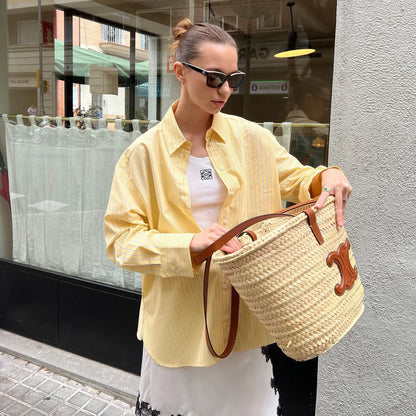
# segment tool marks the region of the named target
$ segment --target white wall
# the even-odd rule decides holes
[[[102,102],[103,114],[103,118],[114,118],[117,116],[121,118],[126,117],[125,110],[125,87],[119,87],[117,95],[107,94],[102,94],[103,104]],[[82,109],[88,110],[92,103],[92,96],[90,90],[90,85],[85,85],[80,85],[81,89],[81,94],[80,105]]]
[[[347,227],[366,291],[366,311],[351,333],[329,352],[320,358],[319,370],[317,416],[382,415],[412,416],[416,415],[416,220],[414,214],[416,202],[416,126],[415,122],[416,82],[416,4],[415,0],[366,2],[359,0],[338,0],[330,149],[330,163],[342,166],[352,183],[354,191],[347,208]]]

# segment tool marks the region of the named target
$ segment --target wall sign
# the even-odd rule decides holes
[[[35,88],[38,86],[36,76],[11,76],[10,75],[8,85],[9,83],[9,87],[14,88],[20,88],[24,87],[29,88]]]
[[[289,81],[285,80],[280,81],[250,81],[250,94],[288,94],[289,90]]]

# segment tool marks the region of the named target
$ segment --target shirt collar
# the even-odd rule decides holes
[[[225,116],[223,113],[219,112],[220,113],[215,114],[213,118],[213,121],[211,126],[211,130],[212,130],[216,133],[215,137],[219,140],[225,142],[226,133]]]
[[[178,104],[178,99],[171,106],[166,113],[160,124],[166,141],[166,145],[168,150],[169,155],[171,155],[177,150],[181,147],[188,142],[179,128],[175,117],[174,112]]]

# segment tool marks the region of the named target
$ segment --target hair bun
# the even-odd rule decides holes
[[[235,41],[230,35],[221,28],[215,25],[207,23],[199,23],[193,24],[189,18],[184,18],[176,24],[172,31],[173,43],[171,44],[170,49],[174,54],[177,61],[182,62],[188,62],[198,57],[201,53],[200,46],[202,42],[210,42],[218,44],[228,44],[236,48],[237,48]]]
[[[185,18],[178,22],[177,24],[174,28],[172,32],[172,33],[175,43],[180,41],[187,32],[194,26],[192,22],[189,18]]]

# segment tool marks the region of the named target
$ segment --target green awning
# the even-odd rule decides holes
[[[102,67],[118,69],[119,78],[130,78],[130,64],[129,60],[91,50],[82,48],[77,46],[73,46],[73,77],[87,78],[89,77],[90,65],[97,65]],[[57,74],[65,75],[64,66],[64,42],[55,39],[55,70]],[[140,84],[148,80],[148,61],[135,63],[135,68],[136,84]]]

